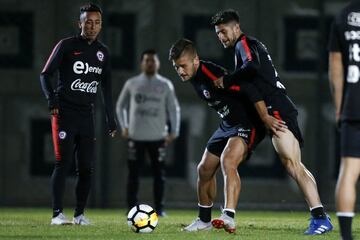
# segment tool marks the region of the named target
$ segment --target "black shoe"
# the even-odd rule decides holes
[[[156,212],[159,217],[167,217],[167,215],[165,211],[161,210],[157,210]]]

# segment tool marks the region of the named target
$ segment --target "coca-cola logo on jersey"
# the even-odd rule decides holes
[[[96,73],[100,75],[102,72],[102,68],[98,67],[89,66],[89,64],[85,62],[85,63],[81,61],[76,61],[73,66],[73,69],[74,73],[79,74],[81,74]]]
[[[81,79],[76,79],[71,85],[71,90],[76,91],[78,91],[90,93],[96,93],[97,91],[97,87],[99,83],[97,81],[93,81],[89,83],[85,82],[82,82]]]

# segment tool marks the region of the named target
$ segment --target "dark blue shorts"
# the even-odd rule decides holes
[[[287,95],[276,95],[274,96],[270,96],[268,97],[268,101],[266,102],[268,109],[268,113],[278,119],[281,120],[285,121],[288,128],[293,134],[298,141],[301,148],[305,144],[303,139],[302,134],[298,125],[297,118],[298,114],[297,110],[295,106]]]
[[[219,127],[214,133],[209,140],[207,144],[207,150],[211,153],[219,157],[220,157],[227,143],[229,138],[237,136],[242,138],[248,146],[248,156],[250,156],[251,151],[255,149],[258,144],[262,141],[266,133],[265,128],[261,127],[256,127],[248,126],[243,124],[233,125],[229,125],[224,122],[222,122]]]
[[[360,158],[360,121],[345,121],[341,122],[340,130],[341,150],[341,157],[351,157]]]

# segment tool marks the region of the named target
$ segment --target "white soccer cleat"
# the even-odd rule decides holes
[[[183,231],[192,232],[198,231],[209,230],[213,227],[212,226],[211,222],[204,222],[198,218],[195,220],[189,225],[184,228],[183,227]]]
[[[215,228],[219,229],[223,228],[226,232],[233,233],[235,232],[236,228],[235,222],[234,218],[232,218],[224,213],[222,213],[220,217],[211,221],[212,226]]]
[[[71,225],[72,223],[73,222],[69,221],[63,213],[60,213],[59,215],[51,219],[51,225]]]
[[[82,214],[78,216],[73,218],[73,222],[72,223],[76,225],[90,225],[90,221]]]

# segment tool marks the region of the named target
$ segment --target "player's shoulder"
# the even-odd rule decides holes
[[[354,1],[349,3],[335,16],[335,21],[337,24],[341,24],[345,22],[349,24],[350,25],[354,25],[350,23],[352,22],[350,21],[354,21],[355,25],[358,25],[359,18],[360,18],[359,14],[360,10],[360,2],[358,1]]]
[[[74,42],[78,40],[76,36],[69,36],[71,37],[66,37],[61,39],[60,41],[64,43],[69,44]]]
[[[100,49],[101,49],[107,53],[109,52],[109,47],[101,41],[99,40],[96,41],[96,46]]]
[[[72,37],[66,37],[59,40],[56,45],[58,47],[63,47],[70,46],[75,40],[76,42],[76,37],[74,36],[70,36]]]
[[[204,66],[206,68],[220,70],[226,72],[227,70],[222,66],[210,61],[204,60],[200,60],[201,66]]]
[[[243,43],[245,41],[248,43],[255,43],[260,41],[255,37],[251,35],[248,35],[243,33],[239,38],[237,42],[237,44],[239,43]]]
[[[165,85],[166,86],[171,89],[175,88],[173,86],[173,85],[172,81],[164,76],[159,74],[156,74],[156,78],[160,83],[161,84]]]
[[[168,83],[172,84],[171,80],[168,78],[167,78],[164,76],[160,74],[156,74],[156,77],[158,80],[159,81],[162,83],[166,84],[170,84]]]
[[[235,47],[235,52],[238,52],[243,50],[241,49],[248,48],[255,48],[259,46],[260,45],[262,45],[260,41],[256,38],[255,37],[244,34],[242,34],[238,39],[236,43],[234,49]]]
[[[138,75],[133,76],[127,79],[126,82],[129,84],[133,84],[133,83],[141,81],[142,77],[142,74],[138,74]]]
[[[353,1],[351,2],[346,4],[345,6],[340,13],[358,12],[360,9],[360,2],[358,1]]]
[[[254,49],[255,48],[258,50],[256,51],[261,51],[267,53],[268,51],[268,50],[265,44],[261,41],[255,37],[253,36],[244,35],[243,38],[244,39],[246,40],[245,43],[241,43],[242,45],[246,44],[249,47]],[[240,42],[239,40],[238,43]]]

